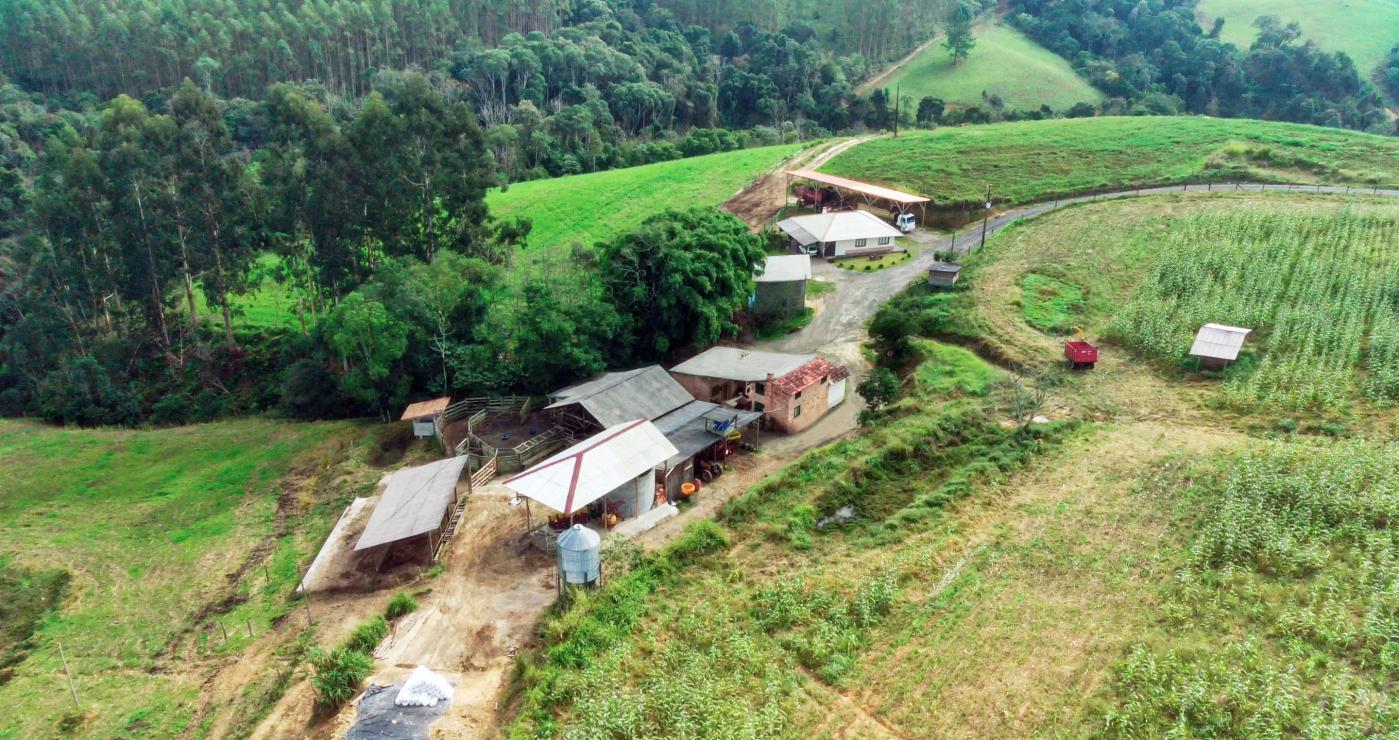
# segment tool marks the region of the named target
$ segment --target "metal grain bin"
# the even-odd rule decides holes
[[[562,581],[567,584],[596,584],[600,576],[600,562],[601,538],[598,533],[580,524],[576,524],[559,536],[556,543],[559,575]]]

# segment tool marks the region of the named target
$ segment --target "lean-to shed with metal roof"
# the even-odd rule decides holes
[[[505,486],[528,498],[565,515],[570,515],[605,497],[616,505],[621,516],[630,517],[645,513],[654,504],[655,471],[677,452],[675,447],[656,426],[646,419],[637,419],[612,426],[589,438],[504,481]]]
[[[392,475],[355,546],[356,552],[378,547],[386,548],[380,558],[381,564],[389,548],[398,543],[421,538],[429,560],[433,559],[443,531],[448,526],[457,501],[456,488],[467,462],[467,456],[457,456],[425,465],[399,470]]]

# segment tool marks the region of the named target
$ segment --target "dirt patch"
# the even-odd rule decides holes
[[[491,737],[498,723],[498,699],[513,670],[515,653],[532,642],[534,625],[555,600],[550,558],[530,546],[516,542],[525,529],[524,510],[508,505],[509,492],[499,486],[485,486],[469,499],[444,561],[445,571],[436,577],[420,579],[407,588],[418,595],[420,609],[396,623],[389,637],[376,653],[376,669],[368,682],[385,685],[400,681],[417,665],[425,665],[454,683],[457,692],[445,716],[433,726],[433,737]],[[253,737],[339,737],[352,725],[355,709],[351,703],[333,717],[317,718],[313,710],[313,695],[305,679],[293,685]],[[331,644],[357,623],[381,611],[393,590],[383,589],[367,594],[334,594],[334,609],[321,606],[321,644]]]
[[[835,156],[848,149],[874,137],[864,136],[856,138],[843,140],[804,150],[763,175],[724,203],[720,208],[733,214],[746,223],[755,234],[770,225],[774,217],[787,201],[787,180],[784,171],[800,167],[817,169]]]

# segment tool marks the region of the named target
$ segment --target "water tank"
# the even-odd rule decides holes
[[[596,584],[600,575],[600,562],[601,538],[598,533],[580,524],[576,524],[559,536],[556,541],[559,575],[564,583],[573,584]]]

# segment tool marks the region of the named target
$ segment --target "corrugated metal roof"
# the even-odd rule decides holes
[[[547,407],[552,409],[579,403],[595,420],[604,426],[610,426],[637,418],[654,419],[683,405],[693,399],[659,364],[628,371],[608,373],[596,379],[563,389],[551,394],[554,403]]]
[[[505,486],[529,498],[566,515],[575,512],[624,484],[661,465],[678,452],[656,426],[646,419],[638,419],[613,426],[557,454],[504,482]]]
[[[407,407],[399,420],[412,420],[432,417],[441,414],[450,403],[450,397],[444,397],[412,403]]]
[[[876,239],[882,237],[897,238],[904,234],[870,212],[857,210],[822,213],[794,217],[778,223],[778,227],[804,245],[862,239]]]
[[[819,242],[817,238],[805,229],[793,219],[785,219],[777,223],[777,227],[794,239],[803,246],[810,246]]]
[[[762,412],[744,411],[705,401],[696,400],[658,419],[654,423],[677,449],[677,453],[666,461],[666,467],[669,468],[722,439],[723,432],[715,431],[716,427],[727,422],[732,426],[724,428],[745,428],[762,417]]]
[[[904,204],[914,204],[931,202],[929,198],[904,192],[881,186],[837,176],[829,175],[808,169],[801,169],[786,172],[787,175],[800,178],[866,194],[878,198]]]
[[[814,359],[815,355],[808,354],[802,355],[766,352],[729,347],[714,347],[672,368],[673,373],[741,381],[764,381],[769,374],[780,377],[797,369]]]
[[[1225,360],[1236,360],[1245,339],[1252,329],[1210,323],[1201,327],[1188,354],[1194,356]]]
[[[754,277],[755,282],[786,282],[808,280],[812,277],[810,256],[804,254],[800,255],[771,256],[767,257],[762,271]]]
[[[467,460],[467,456],[458,456],[425,465],[401,470],[393,474],[354,549],[361,550],[397,541],[436,530],[440,525],[455,497],[455,489]]]

